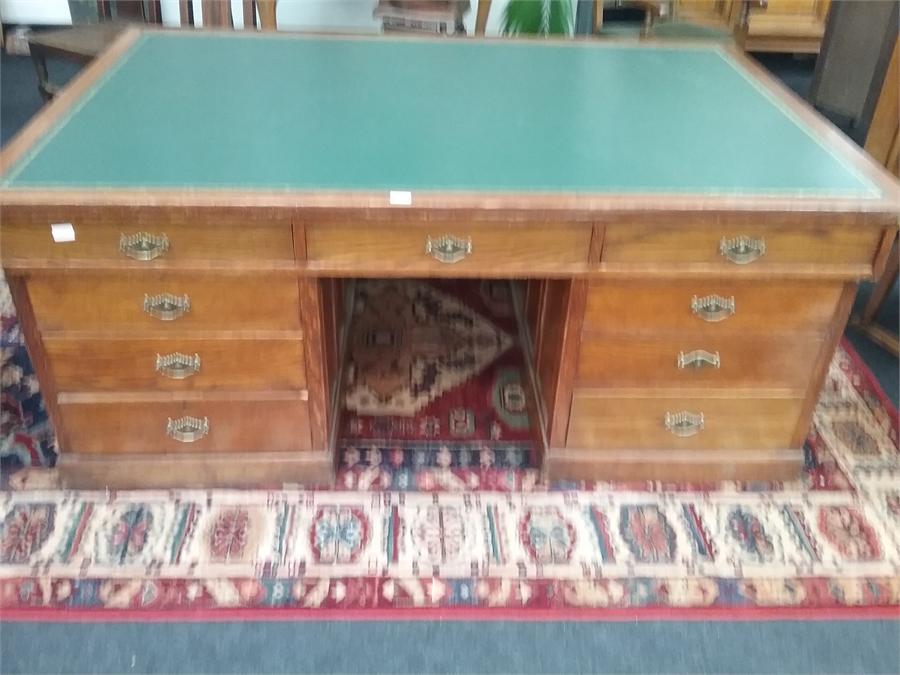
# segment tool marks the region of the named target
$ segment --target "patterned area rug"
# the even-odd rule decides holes
[[[348,417],[338,485],[348,490],[199,490],[96,492],[27,489],[0,493],[0,607],[10,616],[19,611],[127,609],[138,613],[251,610],[393,611],[420,608],[517,612],[516,616],[569,616],[590,609],[649,613],[661,609],[836,608],[900,606],[900,458],[897,413],[852,349],[844,343],[831,365],[807,444],[807,473],[797,483],[692,485],[571,483],[544,486],[523,456],[507,457],[502,444],[523,442],[495,407],[501,434],[492,434],[494,413],[475,415],[473,431],[463,415],[449,416],[473,395],[458,390],[480,379],[482,396],[497,386],[497,372],[516,365],[514,344],[462,383],[447,387],[410,415],[374,417],[355,412]],[[3,421],[6,447],[29,448],[4,455],[24,465],[52,465],[52,439],[15,325],[6,308],[3,326]],[[448,287],[435,289],[498,329],[510,333],[498,316]],[[448,419],[427,441],[418,422],[408,427],[397,420]],[[370,430],[391,430],[389,437],[372,437]],[[460,441],[453,434],[461,429],[472,434]]]
[[[374,478],[382,489],[389,475],[391,486],[401,489],[421,487],[415,480],[419,470],[432,467],[463,471],[474,468],[524,469],[536,463],[529,416],[524,353],[519,343],[517,323],[509,281],[379,281],[358,281],[355,293],[354,316],[350,329],[341,444],[344,487],[372,487]]]
[[[50,467],[55,464],[57,457],[55,434],[49,421],[33,368],[24,345],[24,341],[4,276],[0,270],[0,471],[3,475],[4,484],[11,472],[24,467]]]

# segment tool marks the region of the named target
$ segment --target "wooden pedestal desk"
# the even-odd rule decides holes
[[[857,281],[880,272],[897,224],[898,190],[893,178],[750,61],[718,45],[342,38],[129,30],[49,105],[2,153],[2,260],[61,448],[60,469],[68,485],[120,487],[328,482],[332,480],[346,280],[356,277],[485,277],[525,279],[521,313],[535,388],[535,428],[549,478],[646,479],[781,479],[797,475],[816,397],[850,309]]]

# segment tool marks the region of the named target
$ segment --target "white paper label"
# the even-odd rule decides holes
[[[69,223],[50,224],[52,240],[57,243],[68,242],[75,242],[75,231],[73,225]]]
[[[393,190],[389,192],[389,204],[397,206],[410,206],[412,203],[412,195],[411,191],[395,191]]]

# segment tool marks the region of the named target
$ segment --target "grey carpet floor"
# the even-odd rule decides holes
[[[900,623],[894,621],[738,622],[544,623],[403,621],[376,622],[218,623],[6,624],[0,634],[4,673],[374,673],[894,673],[900,666]]]

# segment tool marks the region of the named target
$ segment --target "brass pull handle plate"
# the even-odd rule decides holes
[[[766,251],[765,240],[762,238],[757,239],[743,236],[732,238],[723,237],[720,242],[719,250],[720,254],[735,264],[749,264],[764,255]]]
[[[696,315],[703,320],[709,322],[720,322],[735,314],[735,300],[733,296],[726,298],[715,294],[702,297],[693,296],[691,304],[692,313]]]
[[[686,411],[675,412],[677,413],[666,412],[664,420],[665,428],[675,436],[680,437],[691,437],[701,432],[704,427],[704,417],[703,413],[696,414]]]
[[[179,352],[175,352],[164,356],[159,354],[156,355],[155,370],[162,375],[169,378],[179,380],[188,378],[198,373],[200,369],[201,361],[199,355],[195,353],[192,357]]]
[[[426,236],[425,247],[425,253],[431,256],[436,260],[442,263],[450,264],[458,262],[462,260],[472,253],[473,246],[471,237],[463,239],[452,235],[444,235],[434,239],[430,236]]]
[[[119,250],[126,256],[135,260],[144,261],[149,261],[157,258],[165,254],[169,249],[170,244],[166,234],[155,235],[147,232],[141,232],[130,235],[120,234]]]
[[[144,312],[163,321],[172,321],[182,316],[186,313],[190,311],[190,300],[188,295],[176,296],[170,293],[165,293],[151,296],[145,293],[143,307]]]
[[[166,433],[170,438],[183,443],[191,443],[199,440],[209,434],[209,422],[207,416],[201,419],[189,416],[184,416],[177,419],[168,418]]]
[[[699,370],[706,367],[720,368],[720,359],[719,352],[712,353],[704,350],[694,350],[689,352],[680,351],[677,360],[677,367],[682,370],[689,368]]]

